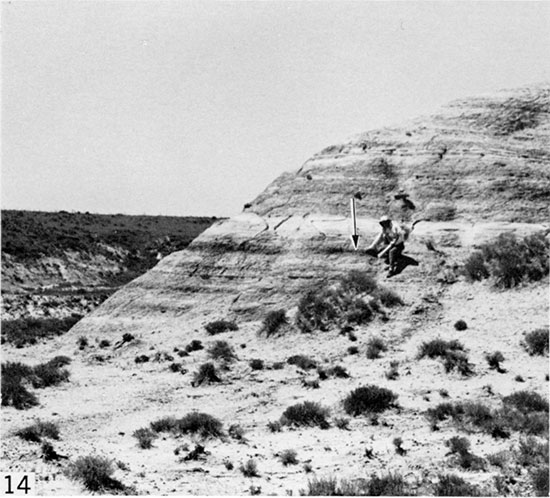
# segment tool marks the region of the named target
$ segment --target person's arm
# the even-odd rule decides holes
[[[380,233],[373,242],[370,246],[368,246],[367,250],[371,250],[375,248],[381,241],[383,236],[382,233]]]

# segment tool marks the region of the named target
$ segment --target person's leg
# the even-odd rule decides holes
[[[405,244],[402,243],[398,244],[389,251],[389,255],[390,271],[393,272],[397,269],[397,264],[402,253],[404,249],[404,245]]]

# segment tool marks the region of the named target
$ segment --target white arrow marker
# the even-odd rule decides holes
[[[350,200],[351,213],[353,224],[353,234],[351,235],[351,239],[355,250],[357,250],[359,236],[357,235],[356,216],[355,198],[352,197]]]

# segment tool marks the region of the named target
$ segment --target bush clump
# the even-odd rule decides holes
[[[460,477],[453,474],[439,475],[439,481],[436,486],[434,492],[435,496],[480,496],[480,491],[478,487],[470,484]]]
[[[455,322],[454,327],[457,331],[463,331],[467,329],[468,327],[467,323],[464,320],[460,319],[459,320]]]
[[[296,325],[303,332],[308,333],[317,330],[326,331],[332,326],[347,324],[358,324],[367,323],[373,319],[376,313],[382,313],[380,305],[379,289],[376,280],[368,273],[357,271],[352,271],[333,284],[326,282],[319,283],[308,289],[298,302],[298,310],[296,316]],[[384,291],[383,296],[388,297],[388,302],[393,299]]]
[[[442,339],[438,338],[425,343],[420,346],[418,356],[419,359],[426,357],[433,358],[442,358],[446,373],[455,370],[465,376],[473,375],[473,366],[469,363],[468,358],[464,350],[464,346],[457,340],[446,341]]]
[[[113,466],[110,460],[104,457],[92,456],[80,457],[68,467],[68,476],[73,479],[81,481],[88,490],[94,492],[115,491],[113,490],[123,491],[127,488],[121,482],[111,477],[114,472]]]
[[[540,328],[526,334],[524,341],[522,344],[530,355],[538,355],[542,356],[549,351],[549,328]]]
[[[373,385],[367,385],[354,390],[344,399],[343,403],[345,412],[350,415],[355,416],[367,413],[380,413],[392,407],[396,406],[397,395],[390,390]]]
[[[380,287],[376,293],[376,295],[380,301],[383,306],[390,307],[400,306],[404,305],[404,301],[402,299],[398,294],[393,291],[389,289],[384,287]]]
[[[145,449],[150,449],[154,440],[158,437],[157,433],[149,428],[141,428],[134,431],[133,436],[138,440],[138,444],[140,448]]]
[[[503,403],[506,405],[511,405],[524,414],[532,412],[549,412],[549,402],[536,392],[532,391],[519,391],[503,398]]]
[[[373,337],[368,340],[367,346],[367,358],[372,359],[376,359],[380,357],[380,353],[387,351],[387,347],[385,343],[381,338],[377,337]]]
[[[503,369],[502,368],[500,364],[500,363],[504,361],[505,359],[503,355],[500,351],[496,351],[494,352],[486,355],[485,357],[489,365],[490,369],[496,370],[500,373],[504,373],[507,371]]]
[[[390,474],[379,476],[374,474],[368,479],[349,480],[343,479],[339,481],[334,477],[322,478],[318,478],[308,481],[308,489],[300,492],[301,495],[308,496],[403,496],[413,494],[406,487],[405,483],[401,475],[397,474]]]
[[[282,451],[279,456],[281,463],[285,466],[298,464],[297,453],[295,450],[291,449],[287,449],[287,450]]]
[[[37,422],[16,431],[15,435],[26,441],[33,442],[41,442],[43,437],[57,440],[59,439],[59,430],[57,425],[52,422],[37,421]]]
[[[152,431],[156,433],[161,432],[171,432],[177,435],[182,434],[186,434],[197,435],[204,438],[213,437],[223,437],[223,423],[216,418],[206,413],[200,412],[191,412],[182,418],[168,417],[164,417],[151,423],[150,426]]]
[[[420,359],[426,357],[432,358],[443,357],[443,358],[447,355],[448,351],[464,351],[464,346],[457,340],[446,341],[438,338],[432,340],[428,342],[424,342],[420,347],[418,357]]]
[[[225,341],[218,340],[213,343],[209,348],[208,353],[210,357],[215,360],[220,360],[228,363],[233,361],[237,359],[236,355],[232,346]]]
[[[273,310],[268,312],[263,321],[262,326],[259,333],[265,335],[266,337],[270,337],[276,334],[284,325],[288,324],[288,319],[286,315],[286,311],[283,309],[279,309],[277,310]]]
[[[197,387],[203,384],[217,383],[221,382],[221,378],[219,376],[216,368],[214,364],[210,362],[208,362],[201,365],[198,370],[194,375],[192,382],[192,386]]]
[[[503,288],[512,288],[524,282],[539,281],[549,273],[549,255],[550,243],[542,232],[528,236],[519,241],[514,234],[502,233],[494,241],[486,243],[477,251],[470,255],[464,265],[464,272],[467,279],[473,281],[485,279],[491,276],[496,287]]]
[[[241,464],[239,468],[242,473],[245,477],[259,477],[259,475],[256,462],[252,459],[249,459],[245,464]]]
[[[177,433],[198,435],[204,438],[211,437],[219,437],[223,436],[223,423],[216,418],[208,414],[200,412],[192,412],[177,421],[176,428]]]
[[[205,327],[206,331],[211,335],[215,335],[221,333],[238,330],[238,326],[234,322],[225,320],[219,320],[208,323]]]
[[[1,333],[3,341],[13,344],[17,347],[22,347],[28,344],[35,344],[40,340],[60,335],[66,332],[76,324],[82,317],[80,314],[74,314],[68,317],[62,318],[24,318],[13,320],[2,320],[1,325]]]
[[[249,364],[253,371],[254,370],[263,370],[264,368],[264,364],[263,360],[259,359],[251,359],[249,362]]]
[[[204,348],[201,341],[196,339],[192,340],[185,348],[185,352],[189,353],[201,350]]]
[[[317,363],[312,359],[307,356],[301,355],[293,355],[287,359],[287,363],[293,365],[297,366],[303,370],[308,370],[312,369],[317,368]]]
[[[32,368],[19,362],[9,362],[1,364],[1,406],[12,406],[17,409],[26,409],[39,404],[37,397],[33,393],[29,392],[23,382],[27,380],[32,374]]]
[[[306,401],[305,402],[293,405],[289,407],[284,411],[280,420],[282,425],[297,426],[318,426],[322,429],[326,429],[330,427],[327,417],[329,416],[329,410],[317,403]]]
[[[57,385],[68,380],[70,375],[68,370],[61,368],[59,362],[55,363],[55,358],[53,364],[51,361],[43,364],[39,364],[33,367],[31,382],[34,388],[43,388]]]

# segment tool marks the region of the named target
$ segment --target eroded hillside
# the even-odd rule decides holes
[[[43,494],[79,494],[83,483],[65,477],[66,464],[42,463],[40,446],[12,434],[39,417],[58,423],[62,438],[53,445],[72,462],[85,455],[106,456],[114,461],[114,476],[136,492],[160,494],[284,494],[294,493],[387,494],[534,495],[544,490],[548,456],[548,257],[550,86],[541,86],[453,103],[437,115],[401,127],[370,132],[318,153],[297,171],[280,176],[238,216],[215,223],[183,250],[170,255],[148,272],[122,288],[63,337],[22,349],[6,348],[4,357],[32,365],[61,354],[71,357],[70,378],[56,387],[36,390],[40,404],[23,411],[4,407],[3,461],[15,469],[36,469]],[[365,249],[378,230],[377,217],[387,212],[406,223],[418,220],[405,251],[411,262],[399,275],[387,279],[383,261],[368,256]],[[350,241],[349,199],[354,196],[358,212],[359,249],[354,251]],[[498,272],[523,265],[521,276],[510,288],[498,285]],[[471,281],[480,268],[491,278]],[[478,260],[470,256],[485,246]]]

